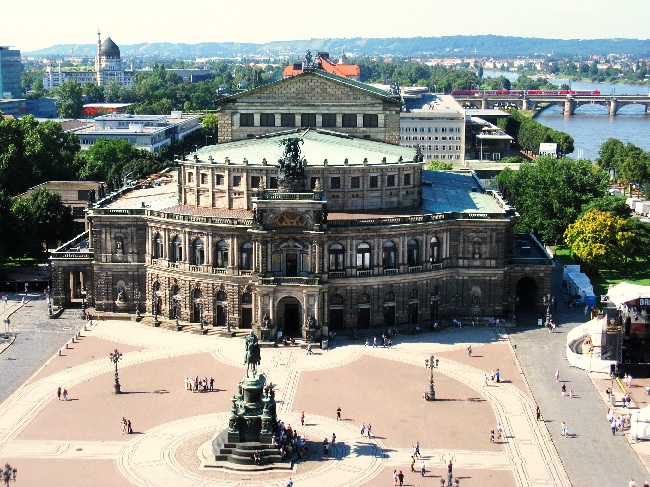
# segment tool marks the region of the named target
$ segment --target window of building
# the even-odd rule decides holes
[[[301,127],[316,127],[316,115],[307,113],[308,114],[301,114]]]
[[[425,128],[424,127],[420,127],[420,132],[425,132]]]
[[[224,175],[217,175],[216,178],[216,185],[219,186],[224,184]]]
[[[378,127],[378,115],[376,114],[364,114],[363,117],[363,127],[370,128]]]
[[[371,246],[367,243],[362,243],[357,246],[356,257],[356,265],[358,269],[371,269]]]
[[[278,182],[277,177],[271,177],[269,183],[269,188],[272,189],[277,189],[278,187]]]
[[[247,242],[241,246],[240,261],[240,268],[243,270],[252,270],[253,243]]]
[[[342,119],[342,127],[350,128],[353,127],[357,127],[357,115],[355,114],[343,114]]]
[[[397,268],[397,248],[395,243],[391,241],[388,241],[383,244],[382,253],[382,263],[384,268]]]
[[[259,188],[261,177],[259,176],[251,176],[251,189],[255,189]]]
[[[337,118],[336,114],[322,114],[322,121],[321,126],[324,127],[336,127],[336,118]]]
[[[241,176],[233,176],[233,187],[237,187],[241,185]]]
[[[391,187],[395,186],[395,175],[389,175],[387,176],[386,185],[387,187]]]
[[[201,176],[201,184],[204,185],[208,183],[208,175],[202,173]]]
[[[193,173],[189,172],[187,174],[187,179],[188,183],[194,182],[193,181]]]
[[[310,180],[310,189],[314,189],[316,185],[316,182],[320,179],[317,177],[311,177]]]
[[[339,244],[333,244],[329,250],[329,271],[343,271],[345,268],[345,254],[344,247]]]
[[[261,113],[260,116],[260,126],[265,127],[274,127],[275,125],[275,114],[271,113]]]
[[[330,180],[330,188],[333,189],[340,189],[341,185],[341,181],[340,177],[332,177]]]
[[[360,182],[360,177],[356,176],[352,176],[354,177],[351,177],[351,188],[354,189],[359,189],[361,185]]]
[[[215,252],[214,267],[219,268],[226,268],[228,264],[228,245],[225,241],[221,240],[216,244],[215,248]]]
[[[197,238],[192,243],[191,264],[196,265],[204,265],[204,246],[202,240]]]
[[[171,242],[170,257],[172,262],[182,262],[182,241],[180,236],[176,236]]]
[[[404,175],[403,180],[403,184],[407,186],[411,184],[411,174],[409,173],[405,174]]]
[[[378,176],[370,176],[369,181],[369,187],[372,188],[378,188]]]
[[[295,114],[290,114],[285,113],[281,114],[281,126],[284,127],[294,127],[295,125]]]
[[[152,257],[155,259],[162,258],[163,254],[163,239],[162,237],[158,232],[154,237],[152,244]]]
[[[254,126],[254,114],[250,113],[241,113],[240,116],[240,126],[243,127],[250,127]]]
[[[419,243],[417,239],[412,239],[408,241],[407,250],[407,259],[409,267],[418,266],[420,265],[420,258]]]

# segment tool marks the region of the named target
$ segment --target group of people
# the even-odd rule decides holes
[[[285,426],[282,421],[278,421],[277,425],[276,432],[272,439],[272,445],[277,447],[280,455],[283,461],[288,457],[291,458],[296,452],[301,460],[308,454],[308,446],[307,444],[290,425]]]
[[[197,375],[194,379],[188,378],[185,379],[185,389],[189,391],[195,392],[214,392],[214,380],[212,376],[208,381],[207,377],[200,379]]]
[[[488,374],[486,371],[485,376],[485,386],[486,386],[491,382],[500,383],[500,371],[498,368],[495,370],[491,370]]]
[[[68,400],[68,392],[66,388],[62,389],[61,387],[58,387],[57,392],[57,396],[58,400],[61,400],[63,398],[64,402]]]
[[[371,438],[371,434],[372,428],[370,421],[367,426],[363,422],[360,428],[360,432],[361,436],[364,436],[364,434],[367,434],[367,438]]]
[[[122,434],[132,434],[133,432],[131,421],[126,419],[124,416],[121,421],[122,429]]]
[[[616,431],[622,431],[630,428],[631,424],[631,413],[622,414],[616,417],[614,408],[609,407],[607,415],[607,419],[610,424],[612,435],[616,435]]]

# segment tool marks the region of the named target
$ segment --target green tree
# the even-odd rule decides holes
[[[593,199],[606,196],[607,192],[607,174],[594,168],[590,161],[582,159],[576,160],[565,158],[541,157],[534,163],[521,164],[519,171],[505,170],[497,177],[498,187],[510,203],[515,205],[520,215],[517,225],[517,230],[537,234],[544,243],[561,243],[567,226],[577,219],[584,205]]]
[[[569,225],[564,234],[565,242],[574,256],[589,265],[595,267],[613,268],[626,260],[631,254],[633,234],[627,230],[626,220],[610,213],[592,210],[585,214],[574,223]]]
[[[601,145],[599,152],[599,156],[595,162],[598,167],[608,172],[615,177],[620,166],[623,153],[625,149],[625,145],[619,140],[614,138],[610,138]]]
[[[595,198],[583,206],[581,216],[592,210],[597,210],[603,212],[607,212],[624,219],[632,217],[633,213],[630,207],[626,203],[625,197],[621,196],[615,196],[607,195],[600,198]]]
[[[13,203],[12,210],[19,222],[21,227],[29,230],[23,234],[26,238],[23,242],[24,255],[37,257],[48,248],[68,239],[71,235],[74,227],[74,223],[71,209],[62,202],[61,197],[57,194],[49,192],[40,187],[25,198],[16,198]]]
[[[77,118],[81,117],[83,108],[82,93],[82,88],[76,81],[69,81],[60,84],[56,90],[57,96],[56,107],[57,105],[59,117],[64,118]]]
[[[215,145],[217,141],[218,121],[218,115],[214,114],[209,114],[202,118],[202,124],[206,132],[206,136],[212,137],[211,142]]]
[[[125,173],[125,168],[130,161],[139,157],[139,150],[134,147],[131,143],[123,139],[114,139],[110,140],[100,139],[87,150],[79,153],[77,157],[77,162],[80,168],[79,173],[80,178],[86,180],[108,180],[121,179]]]
[[[650,180],[650,155],[638,147],[632,144],[626,144],[624,154],[620,163],[618,171],[618,180],[625,184],[641,186]]]

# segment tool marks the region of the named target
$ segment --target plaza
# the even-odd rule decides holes
[[[0,458],[18,469],[20,485],[47,485],[53,478],[64,479],[67,485],[178,485],[285,485],[291,476],[295,485],[389,486],[394,468],[405,473],[405,485],[439,486],[441,478],[447,479],[447,463],[453,461],[453,475],[464,485],[532,486],[537,485],[571,486],[544,422],[535,420],[536,405],[503,328],[485,327],[450,329],[437,333],[396,336],[392,348],[366,346],[364,340],[337,339],[329,350],[315,350],[311,356],[298,346],[263,347],[261,369],[276,386],[279,419],[294,427],[310,444],[309,458],[294,465],[292,470],[242,471],[200,468],[208,450],[205,445],[227,426],[231,399],[245,370],[243,338],[178,332],[151,326],[149,317],[142,322],[113,320],[93,321],[69,347],[58,353],[0,406]],[[185,389],[186,377],[214,377],[216,392],[194,393]],[[429,385],[430,370],[423,365],[432,354],[440,361],[433,371],[437,401],[424,401],[422,395]],[[113,394],[114,366],[107,356],[116,348],[124,355],[118,365],[122,394]],[[327,458],[322,455],[321,442],[335,433],[338,440]],[[423,456],[415,462],[416,473],[410,472],[410,457],[417,440]],[[485,384],[485,373],[499,368],[502,382]],[[123,436],[120,423],[123,416],[133,422],[133,434]],[[491,444],[488,438],[500,422],[505,436]],[[372,435],[361,436],[359,430],[362,423],[372,423]],[[68,401],[57,400],[57,387],[68,389]],[[336,421],[336,408],[342,408],[342,421]],[[300,412],[305,411],[305,427],[300,426]],[[423,478],[419,471],[424,461],[426,472]],[[470,343],[473,350],[471,358],[466,351]]]

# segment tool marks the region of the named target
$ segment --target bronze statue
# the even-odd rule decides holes
[[[256,375],[256,367],[261,363],[260,350],[258,339],[252,330],[251,330],[249,335],[246,339],[245,345],[246,347],[245,364],[247,365],[247,378],[251,369],[253,372],[253,376]]]

